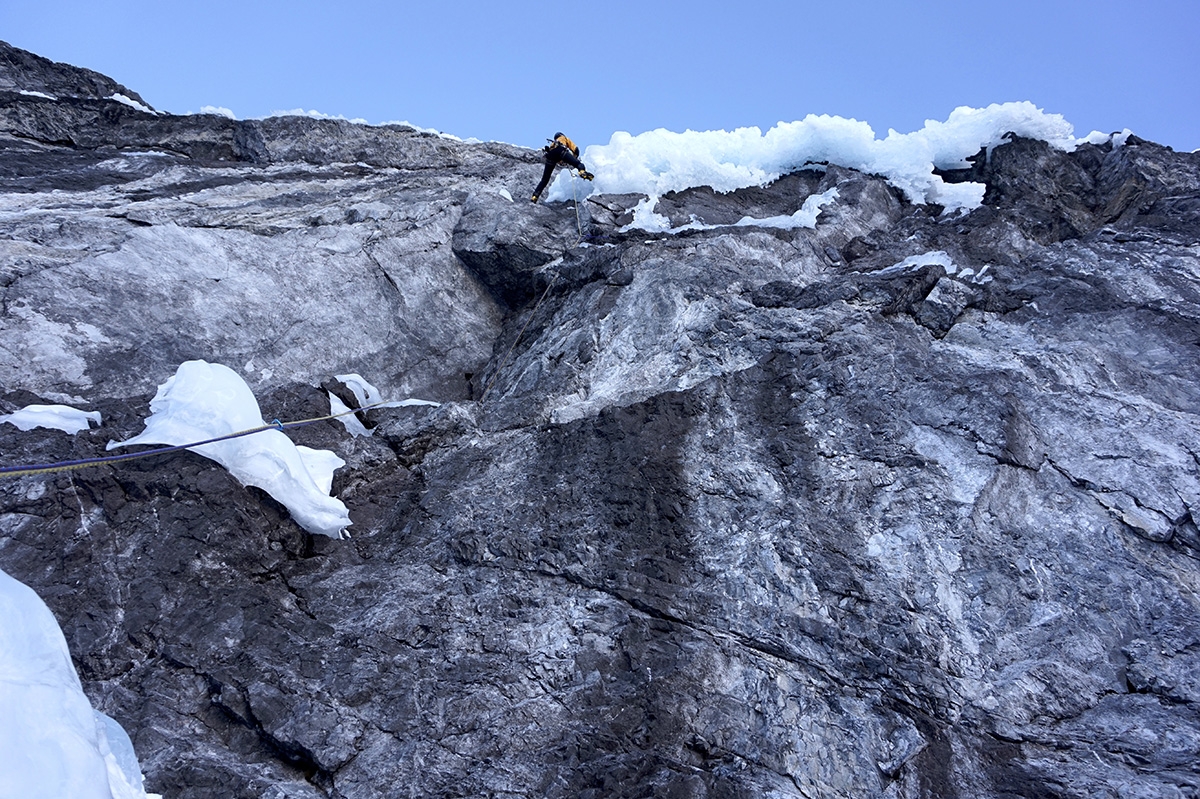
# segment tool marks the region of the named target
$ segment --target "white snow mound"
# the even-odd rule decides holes
[[[346,463],[333,452],[295,445],[281,430],[266,430],[254,434],[188,448],[221,464],[244,485],[260,487],[286,507],[299,525],[311,533],[342,539],[344,529],[351,524],[347,508],[339,499],[329,496],[334,471]],[[244,380],[229,367],[198,360],[183,363],[172,377],[162,384],[150,405],[152,413],[142,434],[123,442],[110,442],[108,448],[141,444],[184,445],[266,425],[256,399]]]
[[[1073,127],[1060,115],[1048,114],[1028,101],[991,105],[983,109],[959,107],[944,122],[928,120],[923,129],[904,135],[893,130],[881,141],[867,123],[835,116],[811,115],[797,122],[781,122],[763,134],[757,126],[733,130],[676,132],[660,129],[633,136],[626,132],[615,132],[607,145],[587,146],[583,159],[596,178],[588,186],[589,193],[642,193],[654,200],[665,193],[705,185],[720,192],[765,185],[808,164],[830,163],[885,177],[915,202],[941,204],[948,210],[976,208],[982,201],[983,184],[945,182],[932,170],[968,167],[967,157],[1003,144],[1007,133],[1043,140],[1064,151],[1074,150]],[[571,175],[564,169],[548,191],[547,200],[562,201],[572,198]]]
[[[11,423],[24,432],[39,427],[58,429],[73,435],[89,428],[93,423],[99,426],[102,422],[101,414],[95,411],[87,412],[64,405],[48,405],[32,404],[12,413],[0,415],[0,423]]]
[[[0,773],[0,796],[29,799],[146,799],[141,771],[127,733],[113,719],[94,710],[83,692],[64,637],[54,616],[34,591],[0,569]]]

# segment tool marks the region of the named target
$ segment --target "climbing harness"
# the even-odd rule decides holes
[[[80,469],[93,466],[115,463],[171,453],[196,447],[246,436],[269,430],[283,430],[289,428],[296,428],[368,410],[389,404],[389,400],[325,416],[287,422],[274,419],[270,424],[192,443],[163,447],[118,455],[45,464],[0,467],[0,478],[28,476]]]
[[[557,133],[554,139],[547,139],[549,146],[543,148],[548,151],[554,148],[561,145],[577,157],[579,156],[579,147],[568,137],[562,133]]]

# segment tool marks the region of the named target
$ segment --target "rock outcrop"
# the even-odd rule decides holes
[[[659,214],[714,225],[795,212],[810,195],[838,188],[811,231],[732,226],[655,236],[626,227],[637,195],[537,206],[516,202],[539,176],[537,153],[506,145],[466,143],[409,129],[296,118],[240,121],[159,114],[111,99],[106,79],[3,47],[0,70],[0,413],[34,402],[67,402],[102,413],[103,426],[77,435],[0,425],[4,464],[91,458],[139,431],[156,386],[187,358],[228,364],[247,378],[268,418],[303,419],[329,412],[323,385],[337,374],[360,373],[389,397],[417,396],[443,405],[372,411],[373,434],[355,437],[335,421],[301,428],[292,437],[346,459],[333,487],[354,519],[347,542],[307,536],[275,501],[192,452],[0,482],[0,567],[36,590],[58,617],[92,703],[129,730],[151,789],[173,799],[212,797],[1185,797],[1200,793],[1200,300],[1200,158],[1134,138],[1064,153],[1018,138],[944,178],[986,182],[985,205],[964,216],[910,203],[880,178],[828,164],[728,195],[695,188],[660,199]]]

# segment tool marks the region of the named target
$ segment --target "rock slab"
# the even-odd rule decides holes
[[[102,413],[103,426],[77,435],[0,425],[2,462],[38,463],[97,456],[106,442],[139,433],[153,389],[190,357],[225,363],[247,377],[266,416],[292,420],[327,414],[330,378],[360,373],[389,397],[418,396],[442,405],[372,411],[370,436],[329,421],[295,431],[297,443],[333,450],[348,463],[333,484],[355,521],[348,542],[307,536],[272,499],[194,453],[0,481],[0,566],[38,592],[61,622],[89,698],[130,732],[151,790],[170,797],[985,797],[1186,797],[1200,794],[1200,358],[1200,158],[1136,139],[1063,153],[1017,138],[952,178],[986,182],[985,206],[963,216],[909,204],[881,179],[834,166],[725,196],[697,188],[661,199],[659,213],[716,223],[796,211],[810,195],[838,188],[812,231],[730,227],[653,237],[622,227],[640,196],[599,197],[579,206],[512,204],[540,174],[536,153],[504,145],[464,143],[405,129],[291,118],[251,121],[161,115],[107,99],[121,87],[3,45],[0,64],[0,413],[34,402],[71,402]]]

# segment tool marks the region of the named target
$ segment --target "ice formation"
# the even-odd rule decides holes
[[[0,720],[0,796],[32,799],[146,799],[140,767],[128,737],[116,721],[93,709],[83,691],[62,632],[52,613],[34,591],[0,569]]]
[[[63,405],[48,405],[32,404],[12,413],[0,415],[0,423],[10,423],[24,432],[39,427],[56,429],[73,434],[89,429],[92,423],[100,425],[102,421],[100,412],[87,412]]]
[[[779,123],[764,134],[756,126],[733,130],[676,132],[660,129],[633,136],[625,132],[615,132],[607,145],[587,146],[583,159],[596,178],[584,191],[595,193],[643,193],[651,197],[650,208],[663,193],[707,185],[720,192],[767,184],[808,164],[830,163],[884,176],[915,202],[941,204],[949,210],[976,208],[982,200],[984,187],[976,183],[945,183],[933,170],[969,167],[968,157],[1003,144],[1009,133],[1044,140],[1059,149],[1070,151],[1080,142],[1073,137],[1073,127],[1060,115],[1047,113],[1027,101],[991,105],[983,109],[959,107],[943,122],[929,120],[923,129],[905,135],[892,130],[881,140],[867,123],[835,116],[811,115],[800,121]],[[563,169],[551,187],[546,199],[560,201],[572,198],[571,175]]]
[[[253,434],[188,448],[221,464],[244,485],[260,487],[285,506],[300,526],[309,532],[340,539],[351,522],[345,504],[329,495],[334,471],[345,464],[335,453],[295,445],[281,430],[269,429]],[[198,360],[185,362],[159,389],[150,406],[152,413],[142,434],[123,442],[110,442],[109,448],[142,444],[184,445],[265,426],[256,398],[242,378],[230,368]]]

